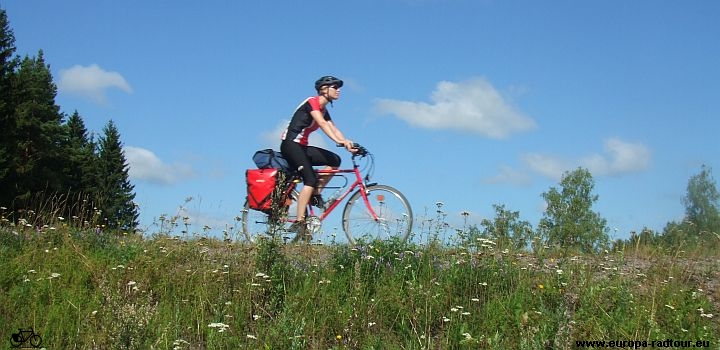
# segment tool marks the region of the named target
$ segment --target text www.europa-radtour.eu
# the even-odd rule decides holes
[[[574,342],[577,347],[592,348],[636,348],[634,349],[651,347],[664,348],[710,348],[710,342],[701,340],[694,341],[690,340],[677,340],[668,339],[664,340],[623,340],[601,341],[591,341],[579,340]]]

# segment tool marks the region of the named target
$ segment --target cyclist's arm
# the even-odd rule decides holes
[[[343,144],[347,150],[352,152],[353,148],[353,142],[345,138],[344,134],[336,127],[332,121],[325,120],[323,115],[320,111],[314,110],[310,112],[310,113],[314,120],[328,137],[332,139],[335,143],[339,144]]]

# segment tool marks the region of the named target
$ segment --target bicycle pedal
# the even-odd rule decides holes
[[[311,198],[310,204],[315,207],[324,209],[326,208],[326,204],[321,195],[317,194],[315,196],[314,194]]]

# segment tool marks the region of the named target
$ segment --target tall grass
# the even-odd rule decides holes
[[[692,252],[633,247],[598,255],[557,255],[540,249],[533,252],[502,247],[488,237],[477,237],[451,246],[434,239],[425,244],[390,241],[363,242],[355,246],[336,244],[324,246],[290,245],[269,238],[253,245],[196,236],[180,238],[161,233],[148,238],[132,234],[104,232],[58,220],[40,228],[0,223],[0,289],[0,332],[6,341],[19,328],[32,328],[43,337],[43,347],[61,349],[514,349],[574,349],[576,340],[705,340],[716,350],[720,345],[720,263],[717,256],[697,256]]]

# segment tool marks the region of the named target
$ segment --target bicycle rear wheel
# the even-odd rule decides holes
[[[22,340],[22,334],[20,333],[16,333],[16,334],[12,334],[10,339],[11,347],[15,348],[19,347],[25,342],[20,340]]]
[[[276,210],[275,215],[256,210],[250,208],[247,200],[245,202],[241,217],[241,229],[244,239],[251,243],[256,242],[258,236],[264,235],[273,236],[277,233],[284,232],[284,227],[287,222],[295,220],[297,212],[296,206],[298,195],[297,191],[293,190],[290,194],[291,198],[291,204],[281,210]]]
[[[372,185],[367,188],[367,197],[368,203],[377,216],[377,220],[373,218],[363,198],[361,191],[355,192],[348,201],[344,209],[342,223],[346,235],[350,244],[355,244],[357,239],[371,240],[376,239],[385,239],[396,237],[403,241],[407,240],[412,228],[413,218],[412,210],[408,201],[402,193],[393,187],[384,185]]]

